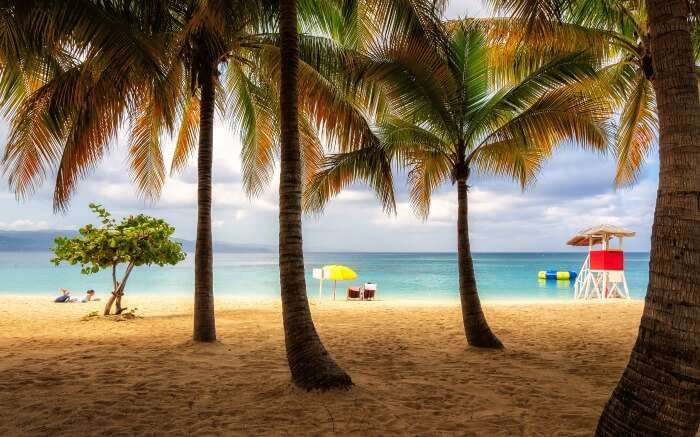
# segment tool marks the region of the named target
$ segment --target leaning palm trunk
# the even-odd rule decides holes
[[[458,190],[458,240],[459,286],[464,329],[469,345],[487,348],[502,348],[503,346],[499,339],[492,332],[483,313],[477,289],[470,246],[468,226],[468,189],[466,180],[460,178],[457,182]]]
[[[695,436],[700,422],[700,230],[698,226],[700,198],[700,106],[688,15],[688,6],[686,0],[649,0],[647,4],[650,22],[653,65],[656,71],[652,78],[656,96],[660,127],[659,153],[660,157],[660,174],[652,236],[649,284],[638,337],[626,369],[605,408],[598,424],[597,436],[643,435]]]
[[[203,66],[200,78],[201,84],[200,124],[198,154],[198,212],[197,233],[195,253],[195,290],[194,313],[194,325],[193,340],[203,342],[212,342],[216,340],[216,335],[214,313],[213,290],[211,208],[213,141],[213,125],[215,100],[214,89],[214,65]]]
[[[301,203],[302,181],[301,151],[299,142],[297,105],[298,95],[298,44],[296,0],[280,0],[281,88],[280,98],[281,116],[281,170],[279,196],[279,263],[286,350],[293,381],[297,386],[307,390],[320,389],[346,388],[353,384],[351,379],[332,359],[321,342],[312,320],[306,290],[302,241]]]

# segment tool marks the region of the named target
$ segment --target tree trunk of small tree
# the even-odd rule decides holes
[[[470,246],[468,226],[468,189],[466,179],[457,179],[458,193],[458,230],[457,234],[458,244],[458,261],[459,287],[464,328],[466,337],[469,345],[484,348],[503,348],[502,343],[491,330],[483,313],[477,289]]]
[[[125,290],[126,284],[133,269],[134,265],[132,262],[127,267],[125,274],[122,280],[119,285],[116,296],[115,305],[115,314],[119,315],[128,308],[121,306],[121,300]]]
[[[198,155],[198,211],[197,232],[195,254],[195,287],[193,340],[201,342],[216,342],[213,291],[213,266],[211,217],[212,193],[213,132],[215,97],[215,88],[214,83],[215,67],[213,63],[204,61],[200,71],[200,121]]]
[[[695,436],[700,422],[700,146],[700,104],[687,5],[686,0],[647,0],[651,37],[651,51],[654,71],[653,82],[656,95],[660,129],[659,149],[660,173],[652,235],[649,281],[639,332],[627,366],[600,418],[596,434],[600,436],[640,436],[644,435]]]
[[[111,313],[111,309],[116,299],[117,293],[118,283],[116,277],[116,272],[117,266],[116,264],[112,266],[112,270],[113,290],[105,306],[103,313],[103,315],[107,316]]]
[[[117,296],[117,292],[115,288],[111,294],[109,299],[106,304],[103,313],[106,316],[111,314],[111,309],[115,301]]]
[[[134,265],[133,263],[128,263],[124,276],[121,282],[117,281],[116,276],[116,265],[112,266],[113,291],[105,307],[103,315],[110,315],[112,306],[115,305],[116,309],[115,314],[121,314],[126,308],[121,308],[121,299],[124,293],[124,290],[130,274],[133,269]]]
[[[302,170],[299,138],[297,105],[298,95],[297,83],[298,59],[297,0],[280,0],[280,7],[281,89],[280,97],[281,119],[281,170],[279,194],[279,262],[283,318],[287,356],[293,382],[299,387],[307,390],[320,389],[349,388],[352,384],[351,379],[336,363],[327,352],[317,333],[311,315],[305,285],[301,214]]]

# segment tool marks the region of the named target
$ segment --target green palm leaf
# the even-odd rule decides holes
[[[620,117],[619,126],[619,131],[616,138],[615,149],[618,160],[618,164],[615,179],[616,185],[629,185],[636,182],[641,166],[647,157],[658,135],[658,120],[656,114],[656,106],[654,93],[650,83],[642,77],[638,76],[632,93],[629,95]]]
[[[369,146],[356,150],[338,154],[330,155],[310,183],[304,193],[304,209],[309,212],[321,212],[329,200],[355,181],[362,181],[373,189],[384,208],[388,212],[394,212],[396,208],[390,159],[383,148],[376,146]]]

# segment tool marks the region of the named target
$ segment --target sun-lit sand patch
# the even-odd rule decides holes
[[[600,412],[625,365],[637,331],[642,308],[642,301],[595,303],[486,303],[485,312],[493,328],[508,348],[504,351],[481,351],[467,347],[462,332],[460,311],[457,302],[428,305],[400,301],[312,303],[312,309],[318,329],[330,352],[351,375],[357,387],[347,392],[305,393],[290,385],[284,350],[280,306],[277,302],[217,299],[217,326],[220,342],[213,345],[191,344],[191,299],[168,297],[149,298],[126,296],[127,307],[137,307],[141,318],[117,322],[103,319],[80,321],[88,312],[101,310],[101,303],[53,304],[49,297],[0,297],[0,405],[5,413],[0,421],[0,435],[291,435],[355,434],[360,435],[591,435]]]

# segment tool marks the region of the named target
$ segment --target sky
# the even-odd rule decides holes
[[[479,252],[567,251],[565,242],[579,230],[601,223],[609,223],[632,228],[638,235],[624,242],[627,250],[648,251],[655,195],[658,179],[657,153],[651,154],[638,183],[631,188],[615,189],[613,183],[615,165],[611,158],[565,147],[546,163],[535,185],[522,192],[517,184],[503,179],[476,177],[470,178],[469,220],[472,250]],[[164,218],[177,227],[176,236],[194,240],[196,224],[196,168],[193,160],[182,174],[168,178],[160,201],[152,204],[139,199],[129,177],[126,161],[126,140],[121,136],[91,175],[81,182],[67,212],[54,214],[51,201],[52,189],[50,178],[29,200],[17,201],[7,186],[6,178],[0,179],[0,230],[75,229],[94,220],[87,206],[90,202],[101,203],[118,217],[141,212]],[[415,216],[409,203],[403,177],[399,176],[396,188],[398,204],[397,215],[386,215],[372,192],[362,185],[354,185],[331,201],[322,214],[304,217],[304,248],[309,251],[401,251],[416,252],[456,250],[456,190],[449,183],[439,188],[433,197],[430,217],[424,222]],[[214,195],[213,220],[215,240],[230,243],[275,245],[277,241],[277,177],[262,195],[254,199],[247,198],[241,187],[238,133],[217,122],[214,137]],[[478,0],[453,0],[447,10],[446,17],[487,16],[491,12]],[[6,139],[8,129],[7,123],[0,122],[0,138]],[[164,155],[167,161],[172,151],[172,141],[168,141]]]

